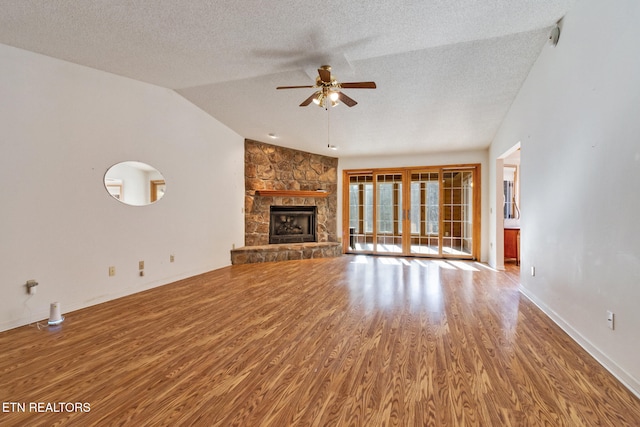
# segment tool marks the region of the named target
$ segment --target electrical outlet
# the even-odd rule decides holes
[[[109,274],[110,278],[111,276],[115,276],[116,271],[115,270],[115,266],[110,266],[109,269]]]
[[[175,258],[174,259],[174,255],[170,255],[170,262],[174,262]]]
[[[28,280],[26,283],[27,290],[28,294],[32,295],[36,294],[36,287],[38,286],[38,282],[34,280]]]
[[[143,270],[144,268],[144,261],[139,261],[139,270]]]
[[[614,328],[614,313],[611,311],[607,311],[607,324],[609,328],[613,330]]]

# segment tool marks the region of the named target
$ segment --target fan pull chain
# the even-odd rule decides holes
[[[331,148],[330,139],[330,111],[326,106],[325,108],[327,112],[327,147],[330,148]]]

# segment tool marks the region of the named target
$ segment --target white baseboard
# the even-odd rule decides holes
[[[100,295],[87,300],[80,301],[60,300],[62,315],[103,303],[140,292],[173,283],[183,279],[199,275],[213,270],[218,268],[207,269],[185,272],[155,281],[150,282],[140,286],[120,290],[119,292]],[[22,304],[27,308],[28,313],[17,318],[0,323],[0,332],[24,326],[31,325],[35,327],[38,323],[46,325],[49,317],[49,303],[41,304],[39,309],[32,309],[27,303]],[[219,268],[227,267],[225,266]]]
[[[613,375],[627,388],[640,399],[640,381],[631,375],[619,366],[604,353],[583,336],[554,311],[528,291],[525,287],[519,286],[520,293],[538,307],[555,323],[609,372]]]

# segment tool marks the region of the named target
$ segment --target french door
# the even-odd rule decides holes
[[[474,259],[478,257],[480,229],[480,194],[474,188],[479,189],[479,165],[344,171],[343,208],[343,252],[355,253],[390,254],[446,258],[450,257]]]

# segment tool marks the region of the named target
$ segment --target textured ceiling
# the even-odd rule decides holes
[[[339,156],[378,155],[487,148],[508,109],[545,43],[552,26],[567,12],[574,0],[457,0],[372,1],[364,2],[328,0],[320,2],[296,1],[281,2],[257,0],[232,1],[122,0],[0,0],[0,43],[13,46],[173,89],[244,137],[309,151]],[[376,81],[378,89],[343,90],[359,104],[352,108],[341,105],[328,111],[313,105],[303,108],[297,106],[312,93],[312,89],[275,90],[276,86],[313,84],[318,66],[329,63],[339,81]],[[328,141],[340,147],[338,152],[327,152]],[[279,139],[269,140],[268,133],[275,133]]]

